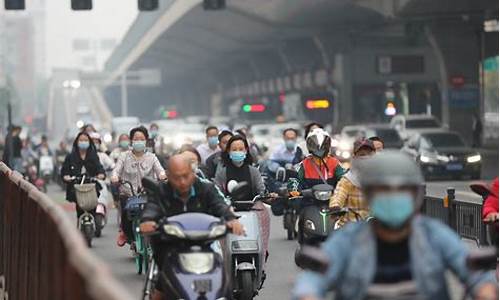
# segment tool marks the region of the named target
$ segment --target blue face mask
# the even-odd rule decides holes
[[[132,143],[132,147],[134,151],[139,152],[143,152],[145,150],[146,146],[146,141],[133,141]]]
[[[244,161],[246,157],[246,152],[242,151],[231,151],[229,154],[230,159],[234,162],[236,163],[240,163]]]
[[[207,138],[208,143],[210,146],[214,146],[218,144],[219,143],[218,138],[217,136],[211,136]]]
[[[296,146],[296,141],[294,140],[287,140],[285,141],[285,145],[287,149],[288,150],[295,150]]]
[[[158,135],[158,131],[154,130],[151,130],[150,133],[151,138],[153,139],[157,137]]]
[[[128,149],[129,145],[129,141],[128,140],[124,140],[119,142],[119,146],[123,149]]]
[[[79,141],[78,144],[78,148],[81,150],[87,150],[89,148],[90,144],[88,141]]]
[[[392,228],[399,228],[410,218],[414,211],[414,200],[412,194],[408,192],[390,192],[386,193],[377,193],[372,200],[371,207],[371,213],[373,217],[385,225]]]

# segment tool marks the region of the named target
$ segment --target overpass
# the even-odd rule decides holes
[[[329,99],[332,105],[320,115],[315,110],[314,117],[338,125],[354,122],[370,122],[387,120],[384,111],[387,101],[394,100],[399,111],[406,113],[422,113],[430,110],[452,128],[469,135],[472,121],[471,111],[482,112],[482,93],[479,64],[486,57],[498,55],[498,34],[483,32],[484,19],[498,18],[498,3],[494,1],[444,0],[438,2],[430,0],[320,0],[316,1],[280,0],[228,0],[227,9],[219,11],[204,11],[199,0],[163,1],[159,10],[152,13],[141,13],[106,64],[109,84],[125,71],[146,68],[161,68],[163,84],[157,88],[130,87],[128,92],[130,100],[147,98],[151,105],[131,104],[131,111],[141,117],[153,118],[153,108],[162,105],[176,106],[183,115],[210,113],[215,116],[235,114],[230,105],[240,106],[246,103],[265,103],[269,110],[269,117],[281,114],[283,100],[292,95],[298,95],[305,107],[307,99]],[[120,88],[108,87],[104,92],[112,111],[119,112]],[[313,114],[306,110],[306,117],[312,118]]]

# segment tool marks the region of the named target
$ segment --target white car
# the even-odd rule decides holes
[[[391,119],[390,126],[396,130],[399,134],[402,140],[407,140],[414,134],[424,129],[434,129],[443,128],[442,124],[432,115],[418,114],[412,115],[396,115]]]
[[[298,132],[298,142],[300,143],[302,135],[301,132],[302,126],[298,123],[269,123],[265,124],[256,124],[251,127],[251,134],[252,132],[254,142],[259,146],[271,151],[281,144],[283,143],[283,130],[290,128],[296,129]]]

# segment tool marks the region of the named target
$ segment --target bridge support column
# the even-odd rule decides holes
[[[334,119],[334,131],[336,131],[343,126],[352,122],[352,95],[353,91],[352,76],[353,76],[352,71],[354,69],[352,65],[354,62],[352,59],[352,54],[348,53],[337,53],[334,58],[334,68],[333,77],[335,90],[337,91],[337,97],[334,101],[334,108],[337,112],[333,114],[339,117]]]

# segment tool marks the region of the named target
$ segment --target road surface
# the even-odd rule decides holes
[[[264,300],[288,299],[295,277],[299,271],[297,267],[295,267],[293,257],[297,245],[296,241],[287,241],[285,232],[282,228],[281,218],[277,217],[272,217],[271,227],[270,250],[270,255],[267,267],[268,276],[263,289],[255,299]],[[130,250],[126,246],[122,248],[117,247],[115,243],[118,228],[116,224],[116,210],[110,210],[109,222],[103,232],[102,237],[94,239],[92,251],[109,264],[116,278],[121,282],[133,296],[139,299],[142,292],[143,276],[136,274],[134,262]],[[467,192],[468,186],[470,182],[433,182],[428,184],[428,190],[438,194],[444,195],[446,187],[454,185],[457,189],[457,199],[461,192],[473,199],[473,195]],[[65,197],[59,188],[51,186],[49,190],[49,195],[57,201],[61,201]],[[453,292],[456,296],[456,299],[460,299],[461,291],[459,284],[453,283]],[[75,218],[73,212],[68,212],[72,218]]]

